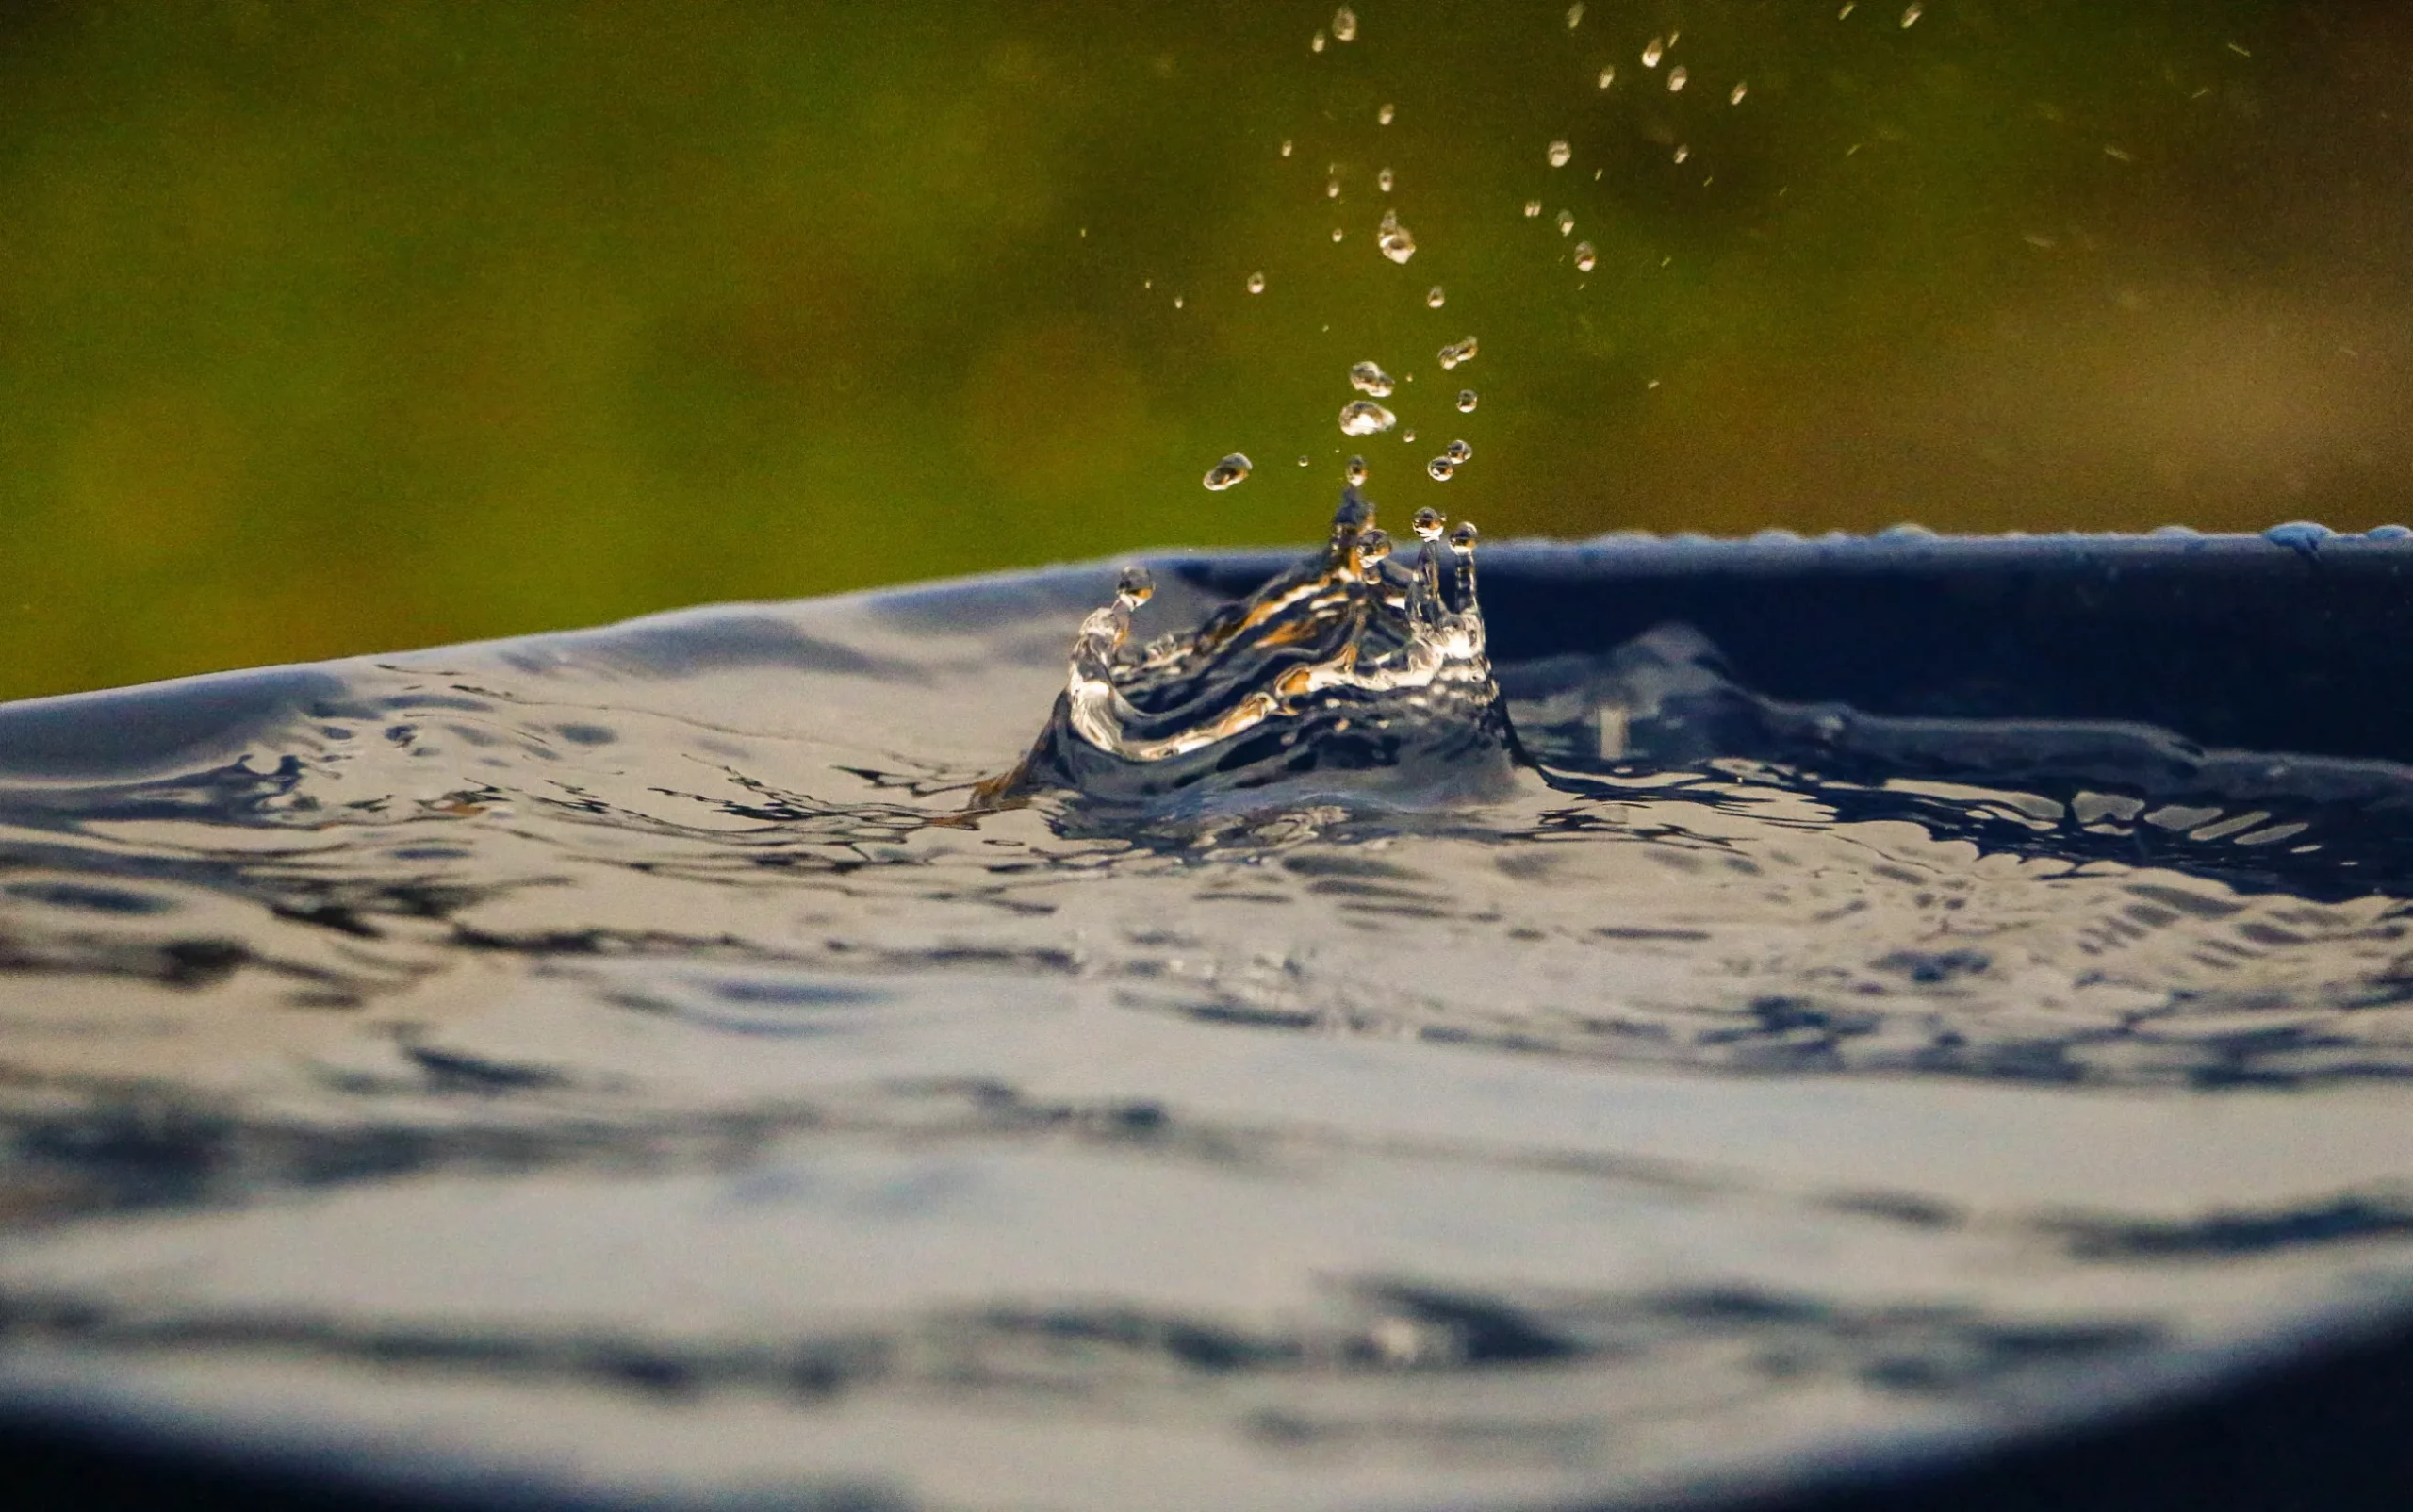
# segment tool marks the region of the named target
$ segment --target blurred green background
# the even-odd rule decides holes
[[[1317,534],[1348,452],[1369,454],[1377,499],[1476,518],[1489,534],[1867,529],[1908,518],[1944,529],[2255,528],[2297,516],[2353,529],[2413,512],[2413,8],[2337,0],[1595,0],[1572,27],[1567,4],[1363,1],[1356,40],[1311,48],[1324,5],[548,3],[0,3],[0,696],[574,625],[699,600],[779,597],[1165,545],[1302,540]],[[1334,421],[1358,358],[1398,374],[1402,432],[1352,442]],[[1380,256],[1373,233],[1387,205],[1417,238],[1408,265]],[[1241,487],[1209,495],[1200,475],[1231,449],[1257,463]],[[1475,457],[1445,485],[1420,465],[1455,436]],[[1472,333],[1482,355],[1444,374],[1436,348]]]

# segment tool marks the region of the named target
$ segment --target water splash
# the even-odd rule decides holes
[[[1338,420],[1343,435],[1361,436],[1379,434],[1390,430],[1396,422],[1396,416],[1381,404],[1371,401],[1354,401],[1342,407]]]
[[[1516,748],[1491,673],[1477,591],[1474,527],[1462,522],[1444,545],[1440,514],[1421,510],[1413,522],[1420,546],[1413,567],[1397,561],[1372,504],[1353,485],[1343,490],[1326,545],[1245,599],[1215,610],[1197,630],[1132,645],[1133,616],[1155,593],[1145,567],[1124,567],[1111,601],[1085,618],[1072,647],[1065,688],[1033,748],[1015,770],[979,785],[973,806],[982,808],[1051,788],[1098,801],[1173,803],[1186,813],[1219,797],[1281,784],[1287,800],[1304,781],[1329,798],[1422,803],[1504,793]]]
[[[1354,388],[1377,399],[1387,398],[1394,390],[1394,380],[1373,361],[1366,360],[1354,364],[1349,371],[1349,381]]]

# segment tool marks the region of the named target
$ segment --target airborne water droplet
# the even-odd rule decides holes
[[[1395,104],[1387,103],[1379,108],[1377,115],[1378,124],[1387,126],[1394,121],[1396,113]]]
[[[1556,220],[1557,228],[1562,236],[1570,234],[1576,221],[1570,210],[1562,209]]]
[[[1331,25],[1331,31],[1334,38],[1342,42],[1354,41],[1357,34],[1358,22],[1354,12],[1348,6],[1342,6],[1336,12]]]
[[[1461,341],[1442,346],[1436,354],[1441,367],[1446,370],[1452,369],[1475,357],[1479,350],[1477,338],[1471,335]]]
[[[1387,397],[1393,392],[1394,380],[1374,362],[1368,360],[1354,364],[1349,371],[1349,381],[1354,388],[1378,399]]]
[[[1536,200],[1526,202],[1523,213],[1527,219],[1538,218],[1543,208],[1541,202]]]
[[[1367,464],[1361,455],[1353,455],[1348,459],[1344,468],[1344,476],[1348,484],[1353,486],[1362,486],[1367,481],[1369,474]]]
[[[1353,436],[1375,435],[1389,430],[1396,422],[1396,417],[1382,405],[1370,400],[1358,400],[1344,405],[1339,414],[1339,426],[1343,434]]]
[[[1748,85],[1744,82],[1738,82],[1733,87],[1730,94],[1730,105],[1739,105],[1744,100],[1748,92]]]
[[[1328,198],[1337,199],[1340,192],[1340,184],[1337,177],[1328,178],[1326,191]]]
[[[1310,459],[1306,454],[1302,454],[1297,459],[1297,465],[1302,468],[1305,468],[1310,466]]]
[[[1454,476],[1457,467],[1455,462],[1445,456],[1439,456],[1429,460],[1426,468],[1429,474],[1436,482],[1448,482]]]
[[[1903,29],[1908,29],[1918,21],[1923,13],[1923,8],[1920,4],[1912,3],[1903,12],[1900,25]]]
[[[1425,301],[1429,307],[1439,308],[1444,305],[1446,297],[1443,286],[1436,285],[1429,289]]]
[[[1469,460],[1472,454],[1470,446],[1464,439],[1453,439],[1443,450],[1444,455],[1453,462],[1462,464]]]
[[[1326,37],[1324,32],[1320,29],[1314,34],[1310,43],[1311,51],[1320,54],[1325,50],[1326,42]]]
[[[1681,164],[1686,161],[1689,156],[1689,145],[1679,145],[1674,150],[1672,156],[1675,163]]]
[[[1290,140],[1285,139],[1280,145],[1280,156],[1287,157],[1292,156],[1293,143]]]
[[[1377,180],[1379,189],[1386,193],[1391,192],[1395,181],[1393,172],[1390,168],[1385,167],[1378,172]]]
[[[1246,288],[1251,294],[1262,293],[1266,286],[1266,278],[1262,271],[1251,272],[1246,281]]]
[[[1688,72],[1683,66],[1678,66],[1670,70],[1667,81],[1667,88],[1672,92],[1681,91],[1688,81]]]
[[[1207,471],[1203,480],[1204,486],[1210,491],[1223,491],[1237,485],[1248,477],[1253,467],[1248,456],[1236,452],[1228,454]]]
[[[1567,140],[1554,140],[1549,144],[1546,154],[1550,165],[1554,168],[1565,167],[1571,160],[1571,145]]]
[[[1575,247],[1573,256],[1574,263],[1579,271],[1590,272],[1596,265],[1596,251],[1589,241],[1579,241]]]
[[[1345,232],[1340,228],[1336,227],[1332,232],[1331,238],[1334,243],[1340,243],[1344,238]]]
[[[1403,433],[1402,438],[1404,443],[1413,444],[1416,438],[1416,433],[1411,427]]]
[[[1571,30],[1579,26],[1584,17],[1585,8],[1582,0],[1577,0],[1567,12],[1567,26]]]
[[[1640,55],[1642,63],[1648,68],[1656,68],[1662,59],[1666,45],[1664,39],[1654,37],[1646,46]]]
[[[1476,391],[1469,388],[1461,390],[1456,399],[1456,407],[1462,413],[1471,413],[1477,408],[1479,397]]]
[[[1397,263],[1404,264],[1410,260],[1416,250],[1414,239],[1409,230],[1399,223],[1395,212],[1386,211],[1377,235],[1378,245],[1384,255]]]

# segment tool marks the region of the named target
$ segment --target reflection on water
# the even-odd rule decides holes
[[[1491,661],[1465,551],[1422,518],[1417,564],[1385,552],[1353,488],[1324,551],[1224,608],[1186,570],[1113,580],[1090,569],[809,604],[700,612],[605,630],[13,708],[1,714],[0,1097],[0,1390],[189,1414],[183,1420],[632,1491],[842,1487],[911,1504],[1218,1507],[1633,1494],[1822,1454],[1989,1433],[2151,1386],[2413,1285],[2413,1178],[2400,1135],[2413,1067],[2405,837],[2413,776],[2383,763],[2206,750],[2140,725],[1878,716],[1753,692],[1699,633],[1669,625],[1610,651]],[[1006,808],[965,805],[1058,698]]]

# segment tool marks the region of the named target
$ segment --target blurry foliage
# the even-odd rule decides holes
[[[2404,512],[2413,385],[2413,19],[2403,7],[2269,0],[1929,0],[1912,26],[1896,0],[1598,0],[1570,30],[1564,4],[1362,0],[1360,39],[1311,53],[1321,5],[300,3],[196,2],[0,7],[0,695],[25,695],[234,666],[580,624],[697,600],[788,596],[1161,545],[1290,540],[1313,534],[1347,452],[1364,450],[1393,509],[1433,501],[1502,534],[1870,528],[1906,518],[1945,529],[2245,528],[2304,514],[2354,527]],[[1344,442],[1333,421],[1358,357],[1416,377],[1392,402],[1420,437]],[[1378,256],[1371,233],[1392,204],[1420,247],[1405,268]],[[1198,477],[1233,448],[1258,464],[1249,484],[1210,497]],[[1455,436],[1476,455],[1446,488],[1420,465]],[[1445,376],[1433,350],[1472,332],[1484,354]],[[1638,58],[1652,35],[1678,37],[1656,71]]]

